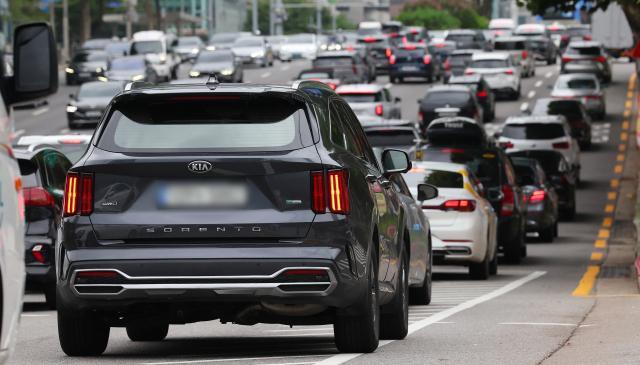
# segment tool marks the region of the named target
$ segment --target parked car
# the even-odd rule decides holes
[[[445,71],[445,81],[449,80],[450,76],[459,76],[464,75],[464,73],[471,61],[473,54],[481,52],[480,50],[474,49],[459,49],[452,52],[445,61],[443,67]]]
[[[66,82],[67,85],[73,85],[88,81],[96,80],[101,76],[102,76],[107,68],[107,63],[109,59],[109,55],[105,52],[100,50],[93,50],[91,51],[82,51],[75,54],[65,68]]]
[[[568,45],[561,59],[561,73],[592,73],[605,82],[611,82],[612,74],[609,58],[600,42],[586,41],[588,42],[573,42]]]
[[[400,119],[401,115],[400,98],[392,96],[390,90],[383,85],[377,84],[352,84],[339,86],[335,92],[346,101],[357,116],[372,115],[378,116],[387,119]]]
[[[224,32],[220,33],[217,33],[211,36],[206,47],[207,50],[211,51],[215,50],[230,49],[233,45],[236,40],[240,38],[248,37],[252,36],[252,32]]]
[[[92,132],[89,134],[82,134],[78,133],[57,135],[28,135],[22,136],[14,143],[14,147],[20,149],[25,149],[29,151],[34,151],[45,148],[52,148],[64,154],[69,161],[73,164],[77,162],[85,153],[92,138]]]
[[[252,36],[246,37],[238,38],[231,47],[231,50],[238,60],[245,64],[256,64],[262,67],[272,66],[274,61],[274,56],[271,47],[264,37]]]
[[[434,264],[449,264],[468,265],[470,278],[478,280],[487,280],[491,274],[496,274],[498,269],[497,226],[497,216],[491,204],[484,197],[484,187],[473,175],[469,168],[461,163],[431,162],[415,162],[412,168],[404,177],[412,193],[416,195],[423,211],[430,223],[432,233]],[[438,189],[437,197],[425,200],[421,199],[421,189],[425,188],[424,183]]]
[[[581,149],[589,149],[591,146],[591,119],[584,105],[579,100],[570,100],[547,98],[541,98],[536,101],[532,110],[532,115],[563,115],[571,127],[571,136],[578,140]]]
[[[194,78],[206,77],[209,75],[214,74],[220,82],[243,82],[244,70],[244,66],[242,62],[236,60],[233,51],[226,49],[221,50],[211,51],[203,50],[196,58],[193,66],[189,73],[189,77]]]
[[[384,149],[392,148],[401,150],[407,153],[411,160],[418,160],[421,156],[421,151],[424,141],[420,135],[419,130],[410,122],[400,120],[396,122],[388,121],[382,121],[376,124],[363,124],[364,130],[370,145],[375,149],[379,149],[380,155]]]
[[[546,62],[547,65],[555,64],[557,62],[558,52],[557,48],[553,41],[550,37],[544,36],[536,36],[534,37],[528,37],[529,49],[531,50],[534,61],[538,60]]]
[[[61,217],[63,196],[66,172],[71,166],[71,162],[60,152],[51,148],[47,148],[34,151],[16,150],[15,153],[19,163],[24,190],[26,231],[25,248],[26,285],[28,289],[40,291],[44,293],[47,306],[51,309],[56,309],[56,274],[54,256],[54,249]]]
[[[332,68],[334,71],[334,75],[344,80],[344,83],[366,83],[371,81],[374,75],[370,74],[368,65],[365,64],[363,59],[358,52],[352,51],[328,51],[319,53],[312,63],[312,68]]]
[[[389,57],[389,78],[391,83],[402,82],[408,77],[414,77],[425,78],[427,82],[431,83],[435,80],[441,80],[443,76],[443,71],[440,58],[431,54],[426,46],[418,43],[404,43],[392,49],[392,53]]]
[[[529,150],[510,153],[510,157],[524,157],[534,159],[541,165],[548,179],[551,183],[558,196],[558,204],[559,212],[562,218],[567,220],[571,220],[575,217],[576,211],[576,193],[578,181],[578,170],[570,165],[561,153],[556,151],[542,150]]]
[[[516,179],[518,184],[522,189],[527,202],[526,225],[527,232],[535,232],[543,242],[553,242],[554,238],[558,236],[558,197],[552,184],[547,180],[545,172],[537,161],[529,158],[513,157],[512,161],[516,174]]]
[[[67,118],[69,129],[75,129],[81,127],[97,125],[112,99],[115,96],[124,90],[125,83],[121,81],[109,81],[105,82],[99,81],[84,83],[78,90],[77,95],[71,94],[66,109]]]
[[[392,52],[392,45],[388,37],[381,34],[379,35],[367,36],[358,38],[357,43],[365,46],[366,52],[372,59],[372,61],[375,65],[376,75],[388,74],[390,69],[389,58]]]
[[[181,37],[178,37],[177,44],[174,50],[180,57],[182,61],[195,60],[198,55],[199,55],[200,51],[204,49],[205,45],[201,38],[197,36],[185,36]]]
[[[331,68],[315,68],[311,69],[307,69],[300,72],[295,80],[309,80],[318,81],[326,84],[334,90],[342,84],[342,80],[334,77],[334,70]]]
[[[496,97],[483,75],[466,75],[462,76],[456,76],[452,77],[448,80],[448,84],[453,85],[468,85],[476,94],[477,100],[483,108],[483,122],[487,123],[495,119],[495,101]]]
[[[104,74],[108,81],[125,81],[129,82],[134,81],[143,81],[155,84],[159,81],[159,77],[156,73],[150,62],[143,56],[128,56],[110,60],[108,67],[108,71]]]
[[[304,80],[292,88],[280,87],[264,93],[264,86],[239,85],[170,85],[125,91],[112,102],[110,116],[103,121],[85,157],[68,171],[65,189],[65,207],[57,265],[67,268],[58,279],[58,332],[62,350],[69,356],[96,356],[106,349],[111,325],[126,326],[128,335],[133,341],[164,340],[170,324],[216,319],[246,325],[264,322],[289,324],[334,323],[336,347],[343,352],[372,352],[381,338],[403,339],[408,333],[408,286],[423,286],[428,262],[419,262],[424,272],[414,277],[409,276],[411,237],[400,206],[398,193],[389,187],[389,176],[410,170],[411,164],[404,151],[384,150],[380,166],[354,113],[326,84]],[[133,257],[130,245],[145,246]],[[307,110],[316,110],[313,121],[307,119]]]
[[[447,142],[437,145],[430,144],[423,150],[423,160],[429,162],[446,162],[466,165],[485,189],[485,195],[490,202],[498,217],[498,231],[497,236],[499,249],[504,255],[507,261],[513,263],[519,263],[521,259],[527,255],[526,243],[524,239],[525,233],[526,207],[522,189],[517,185],[515,172],[508,156],[498,147],[460,146],[455,145],[456,137],[455,130]]]
[[[555,150],[561,153],[572,167],[578,171],[577,177],[579,177],[580,165],[580,148],[578,142],[572,136],[571,128],[565,117],[561,115],[540,115],[538,116],[515,116],[507,118],[497,140],[498,144],[505,149],[507,153],[525,150]]]
[[[303,33],[289,36],[287,43],[281,46],[279,56],[281,61],[285,61],[289,62],[294,59],[304,59],[311,60],[315,59],[318,52],[318,45],[316,35],[312,34]]]
[[[519,65],[515,63],[513,58],[509,53],[499,52],[492,52],[486,53],[473,54],[471,62],[465,72],[465,75],[472,75],[477,74],[482,75],[492,91],[499,96],[508,96],[514,100],[519,100],[521,93],[521,69]]]
[[[467,29],[459,29],[455,30],[449,30],[446,35],[445,40],[455,42],[457,49],[473,49],[488,50],[488,45],[486,40],[484,36],[481,32],[475,30]]]
[[[419,108],[418,122],[423,135],[430,123],[435,119],[441,117],[446,117],[461,116],[471,118],[481,123],[483,119],[483,111],[476,97],[475,92],[466,86],[456,85],[437,85],[428,89],[424,97],[418,100]]]
[[[589,114],[598,119],[604,119],[606,115],[606,103],[605,92],[600,83],[599,79],[593,74],[564,74],[558,76],[550,96],[557,98],[580,100],[585,106]]]
[[[527,38],[518,36],[511,37],[503,37],[499,38],[494,41],[494,51],[507,52],[512,55],[514,64],[519,66],[521,77],[529,77],[535,75],[535,60]]]

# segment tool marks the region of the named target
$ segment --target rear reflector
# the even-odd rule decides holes
[[[382,104],[377,104],[375,107],[375,114],[379,116],[382,116],[383,114],[383,108]]]
[[[24,195],[25,205],[29,207],[43,207],[48,206],[50,207],[55,205],[53,197],[48,191],[41,187],[31,187],[24,189]]]
[[[312,188],[312,211],[319,214],[327,212],[326,211],[325,186],[324,183],[324,173],[320,171],[311,172]]]
[[[79,278],[115,278],[119,276],[118,272],[113,271],[103,270],[94,270],[90,271],[83,271],[77,272],[76,277]]]
[[[477,92],[477,97],[483,98],[487,97],[487,92],[486,90],[482,90]]]
[[[328,274],[327,270],[321,269],[291,269],[286,271],[283,273],[287,276],[305,275],[306,276],[328,276]]]
[[[423,59],[423,63],[427,65],[431,63],[431,55],[427,54],[426,54]]]
[[[500,212],[500,216],[512,216],[515,208],[515,194],[511,186],[507,185],[503,185],[502,188],[503,197],[502,199]]]
[[[344,170],[328,170],[329,190],[329,208],[332,213],[343,214],[348,214],[350,211],[350,205],[347,178],[347,172]]]
[[[34,245],[31,251],[33,257],[37,262],[44,263],[46,262],[46,258],[44,257],[43,250],[44,246],[41,244],[36,244],[38,245]]]
[[[93,176],[89,174],[82,174],[81,177],[82,184],[81,195],[80,213],[83,215],[91,215],[93,208]]]
[[[567,142],[556,142],[558,143],[553,143],[552,146],[555,149],[569,149],[570,147],[569,143]]]

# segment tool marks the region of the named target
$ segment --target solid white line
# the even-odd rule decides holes
[[[257,357],[235,358],[211,359],[189,360],[178,361],[162,362],[155,362],[139,363],[145,365],[165,365],[184,364],[203,363],[212,362],[216,362],[249,361],[253,361],[266,360],[277,359],[300,358],[318,357],[322,357],[324,355],[294,355],[290,356],[279,356]]]
[[[550,71],[545,74],[545,78],[552,78],[550,77],[554,74]]]
[[[454,307],[438,313],[428,318],[409,325],[409,331],[408,336],[417,331],[435,323],[443,320],[457,313],[473,307],[484,302],[488,301],[514,290],[525,284],[546,274],[546,271],[534,271],[528,275],[512,282],[484,295],[460,304]],[[354,354],[341,354],[333,356],[315,364],[318,365],[335,365],[342,364],[364,354],[359,353]],[[395,341],[389,340],[379,342],[379,348]]]
[[[531,90],[528,94],[528,98],[533,99],[535,97],[536,93],[534,90]]]
[[[270,76],[271,74],[270,72],[266,72],[262,74],[261,75],[262,78],[266,78]]]
[[[543,82],[542,80],[538,80],[535,84],[534,86],[536,87],[540,87],[543,83]]]
[[[50,109],[47,107],[33,111],[32,114],[33,116],[37,116],[47,112]]]
[[[576,324],[564,323],[549,323],[541,322],[543,323],[527,322],[506,322],[502,323],[499,323],[499,325],[523,325],[544,326],[571,326],[575,328]]]

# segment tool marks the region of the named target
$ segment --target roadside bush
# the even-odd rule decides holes
[[[458,28],[462,25],[461,21],[446,10],[439,10],[428,7],[417,7],[405,10],[404,10],[398,15],[397,19],[407,25],[423,26],[427,29],[447,29]]]

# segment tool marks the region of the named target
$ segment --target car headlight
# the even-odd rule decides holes
[[[220,71],[221,75],[228,76],[232,74],[233,74],[234,69],[233,71],[233,69],[224,69]]]
[[[264,55],[264,51],[255,51],[257,52],[252,52],[250,56],[252,57],[250,58],[256,58],[265,56]]]
[[[132,77],[132,81],[139,81],[144,79],[144,75],[136,75]]]
[[[96,73],[100,73],[104,70],[100,67],[99,67],[95,69]]]
[[[159,63],[162,64],[164,64],[167,60],[166,55],[160,55],[159,59]]]
[[[189,72],[189,75],[192,77],[198,77],[202,74],[200,73],[202,72],[193,70]]]
[[[205,48],[207,49],[205,50],[212,51],[216,50],[216,47],[212,45],[209,45]]]
[[[97,81],[106,82],[108,81],[108,78],[104,76],[99,76],[97,79],[99,80]]]
[[[199,49],[197,48],[193,48],[192,50],[191,48],[191,53],[193,54],[197,54],[199,51]]]
[[[66,73],[72,74],[76,72],[71,68],[67,67],[65,69]]]
[[[66,108],[66,111],[69,113],[75,113],[77,110],[78,109],[77,106],[72,105],[68,105]]]

